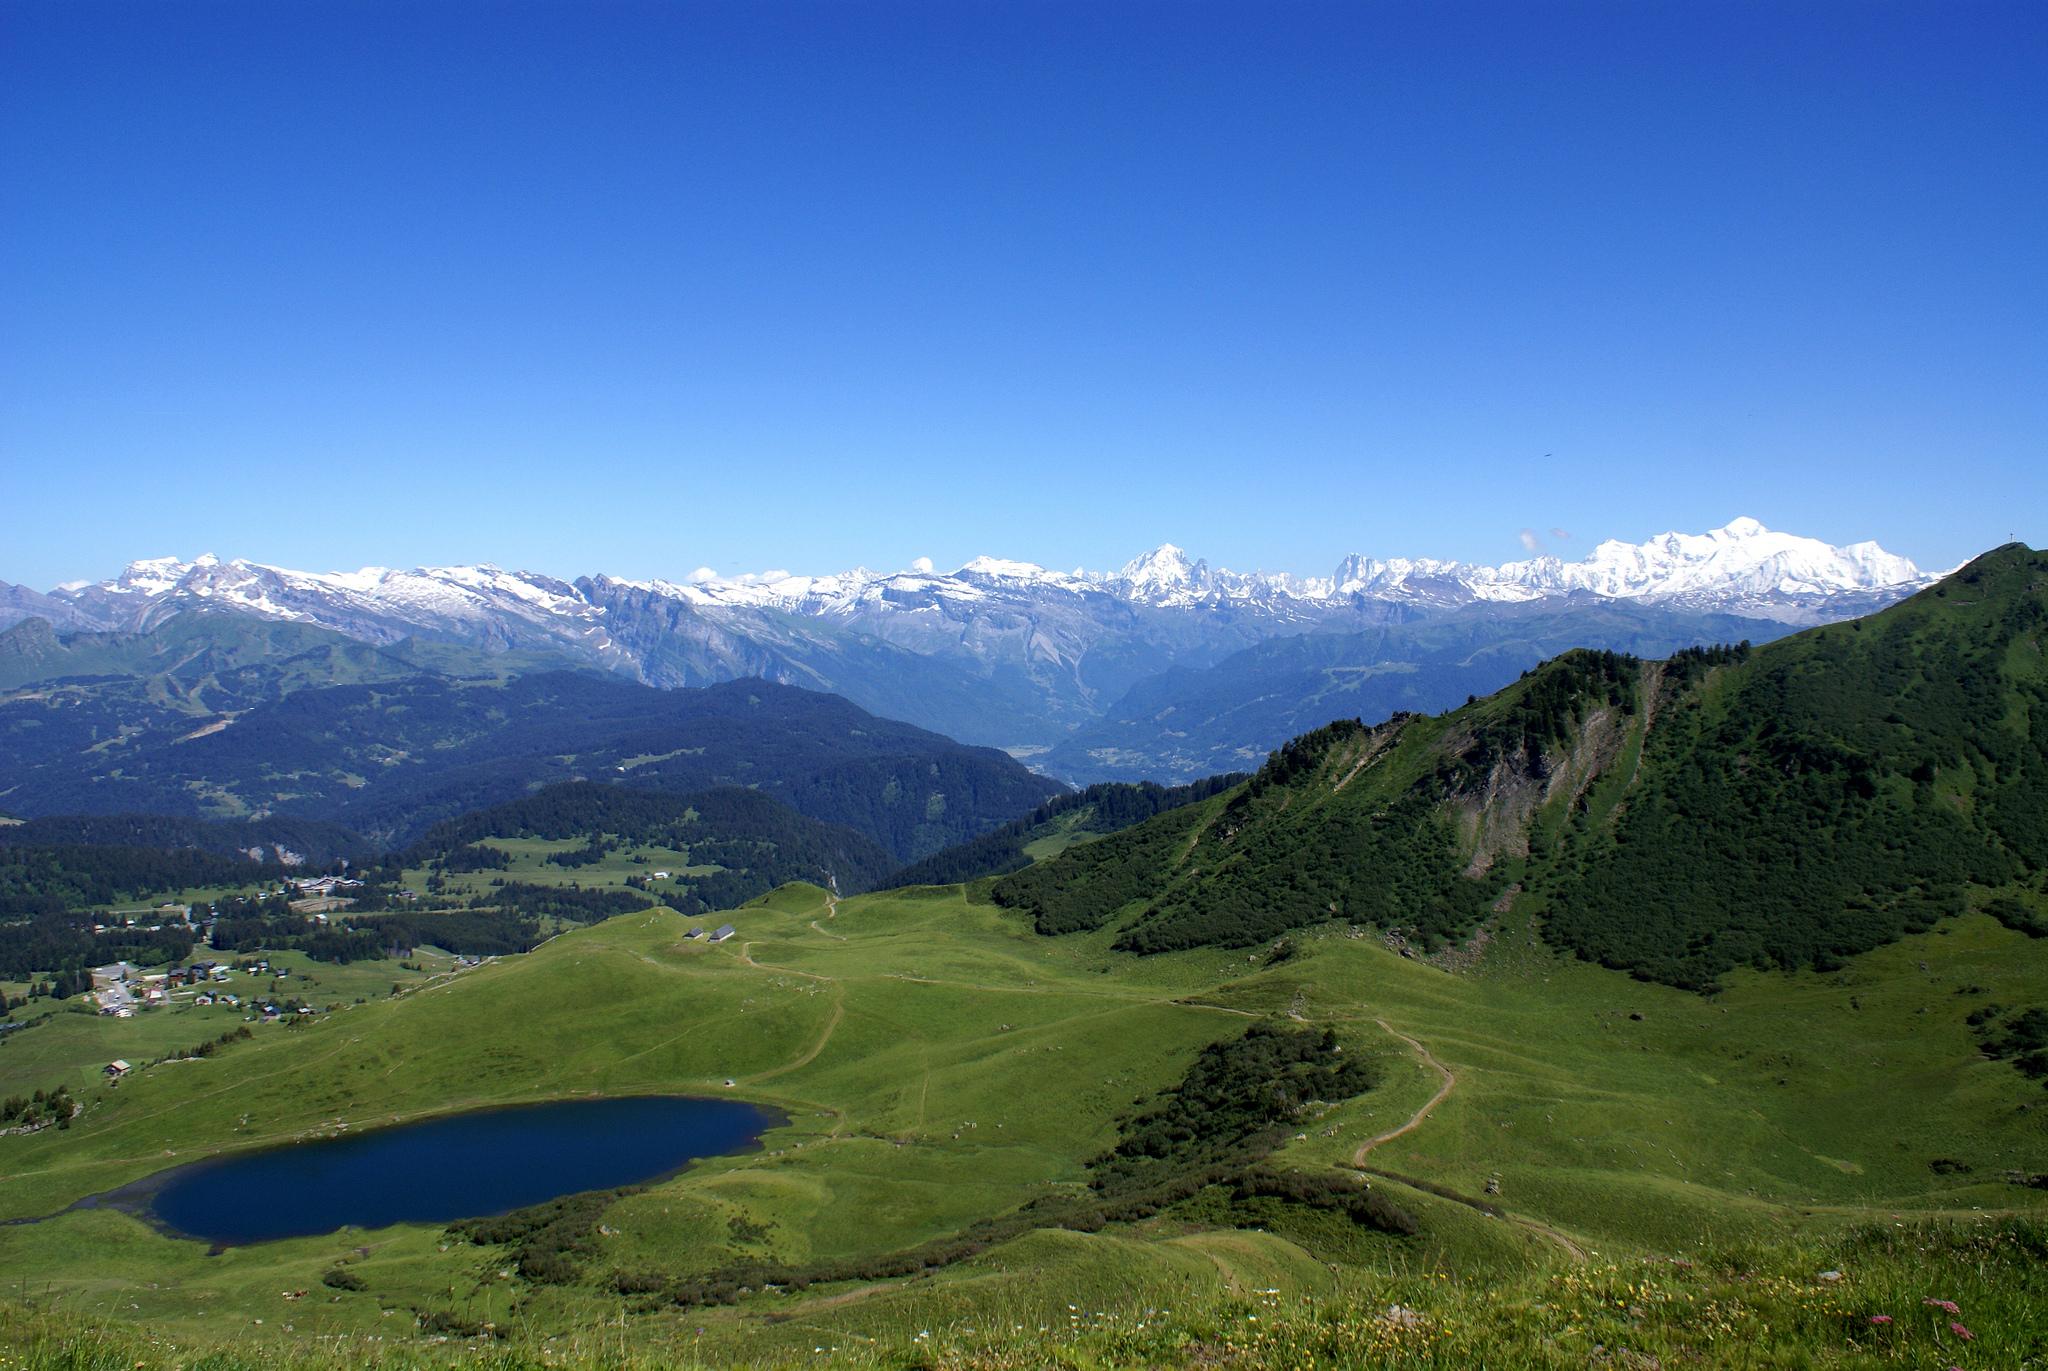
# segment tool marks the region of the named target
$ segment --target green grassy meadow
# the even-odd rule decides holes
[[[1144,1322],[1192,1338],[1233,1302],[1278,1301],[1311,1331],[1319,1309],[1542,1288],[1565,1272],[1705,1269],[1743,1252],[1763,1271],[1866,1225],[1974,1223],[2048,1211],[2048,1194],[2007,1183],[2006,1170],[2048,1170],[2048,1093],[2004,1063],[1981,1058],[1964,1018],[1980,1004],[2037,1001],[2048,982],[2048,947],[1973,913],[1824,973],[1738,975],[1713,998],[1625,978],[1558,954],[1535,939],[1522,909],[1501,918],[1476,966],[1453,975],[1338,925],[1299,935],[1293,959],[1210,949],[1140,959],[1109,951],[1112,931],[1050,939],[954,886],[842,900],[796,885],[731,914],[740,936],[718,947],[682,938],[687,922],[666,909],[622,916],[390,997],[393,963],[308,968],[341,1007],[296,1030],[266,1029],[209,1059],[144,1069],[115,1089],[67,1076],[88,1107],[71,1129],[0,1139],[0,1221],[0,1254],[18,1335],[56,1348],[74,1319],[134,1326],[175,1349],[263,1337],[417,1340],[417,1317],[441,1312],[547,1346],[543,1331],[721,1360],[955,1350],[962,1364],[1004,1364],[988,1339],[996,1324],[1070,1332],[1077,1365],[1149,1364],[1115,1359],[1110,1316]],[[743,1095],[788,1113],[758,1151],[712,1159],[612,1206],[583,1285],[528,1287],[495,1249],[454,1243],[437,1227],[403,1225],[230,1249],[217,1255],[109,1209],[58,1213],[77,1199],[214,1152],[518,1100],[652,1092]],[[1379,1067],[1378,1087],[1304,1122],[1273,1163],[1306,1171],[1365,1167],[1422,1222],[1416,1238],[1387,1237],[1278,1204],[1252,1218],[1208,1197],[1096,1233],[1038,1231],[924,1276],[752,1296],[731,1307],[649,1308],[601,1288],[610,1272],[703,1272],[747,1258],[792,1264],[905,1249],[1081,1182],[1133,1104],[1176,1080],[1200,1048],[1268,1015],[1330,1025]],[[10,1084],[67,1061],[55,1026],[30,1030],[0,1051]],[[197,1015],[167,1011],[117,1025],[180,1040]],[[1359,1151],[1417,1116],[1449,1071],[1452,1088],[1408,1133]],[[320,1277],[343,1261],[367,1289],[330,1291]],[[362,1004],[339,982],[359,975],[377,982]]]
[[[412,889],[424,889],[431,876],[439,875],[444,895],[464,898],[489,895],[493,878],[547,886],[593,888],[622,886],[631,880],[652,876],[655,871],[667,870],[672,876],[708,874],[723,869],[714,864],[692,864],[688,851],[651,844],[627,844],[609,852],[597,861],[581,867],[567,867],[547,861],[550,856],[583,848],[588,839],[482,838],[479,845],[503,851],[511,858],[511,865],[504,871],[454,872],[437,873],[424,868],[408,868],[403,876]],[[663,882],[655,882],[651,893],[658,899]]]

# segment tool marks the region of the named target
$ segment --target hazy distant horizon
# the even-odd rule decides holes
[[[1212,570],[1248,574],[1284,574],[1304,579],[1325,578],[1346,556],[1359,555],[1381,559],[1439,557],[1426,550],[1388,552],[1358,547],[1329,556],[1323,563],[1282,566],[1237,565],[1171,539],[1097,562],[1060,566],[1007,549],[988,550],[953,562],[920,555],[900,564],[872,558],[841,566],[722,568],[701,564],[688,568],[629,573],[613,566],[545,567],[522,562],[515,557],[486,557],[470,563],[428,558],[401,562],[322,565],[269,560],[216,549],[161,552],[135,557],[100,572],[41,584],[13,578],[0,566],[0,579],[45,592],[112,581],[135,562],[162,560],[190,563],[211,556],[222,562],[244,561],[298,572],[344,574],[377,569],[404,570],[445,566],[486,565],[509,571],[531,572],[568,581],[580,576],[604,574],[631,580],[661,580],[682,584],[713,578],[762,582],[791,577],[827,577],[860,570],[878,575],[954,573],[979,557],[1034,564],[1051,573],[1113,575],[1135,559],[1169,544],[1178,548],[1192,561],[1206,561]],[[1524,543],[1515,554],[1481,562],[1462,558],[1468,565],[1494,566],[1552,555],[1565,562],[1582,561],[1610,536],[1579,538],[1568,530],[1521,530],[1535,541],[1534,547]],[[1950,561],[1931,561],[1877,539],[1845,539],[1838,545],[1875,540],[1885,551],[1914,562],[1923,573],[1941,573],[2010,539],[1988,544]],[[1638,544],[1667,533],[1701,535],[1726,524],[1700,528],[1663,528],[1635,537],[1613,536],[1616,541]],[[1762,520],[1774,532],[1808,536],[1802,529],[1774,527]]]

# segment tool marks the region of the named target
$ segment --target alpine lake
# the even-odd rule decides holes
[[[446,1115],[281,1146],[230,1154],[176,1167],[79,1202],[74,1208],[110,1207],[133,1213],[174,1234],[226,1247],[329,1232],[345,1227],[372,1229],[399,1223],[440,1223],[499,1214],[575,1193],[641,1184],[671,1176],[695,1160],[749,1150],[766,1131],[787,1121],[777,1110],[741,1101],[680,1095],[565,1100]]]

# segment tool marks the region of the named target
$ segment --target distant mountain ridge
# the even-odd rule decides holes
[[[1032,757],[1084,738],[1130,694],[1173,672],[1201,672],[1261,643],[1304,634],[1364,635],[1346,651],[1377,651],[1376,631],[1450,615],[1519,617],[1535,609],[1612,605],[1672,616],[1676,643],[1726,640],[1736,620],[1757,626],[1731,636],[1767,639],[1791,627],[1855,617],[1893,602],[1930,581],[1913,563],[1866,542],[1840,548],[1739,519],[1707,534],[1668,533],[1639,544],[1605,541],[1579,562],[1544,556],[1494,567],[1428,559],[1348,557],[1323,578],[1218,569],[1167,544],[1112,572],[1057,572],[1026,562],[979,557],[952,571],[921,570],[640,580],[595,575],[569,580],[481,565],[316,573],[211,557],[135,561],[119,577],[40,592],[0,585],[0,624],[40,618],[58,632],[150,633],[194,612],[329,631],[374,647],[438,644],[551,657],[668,689],[754,677],[842,695],[875,714]],[[1186,759],[1142,750],[1126,764],[1067,749],[1046,765],[1069,780],[1188,775]],[[1457,696],[1424,695],[1403,707],[1439,708],[1513,678],[1461,674]],[[21,638],[16,647],[57,669],[58,643]],[[1261,754],[1287,733],[1223,739]],[[0,673],[25,681],[35,665],[0,661]],[[1584,646],[1613,646],[1590,628]],[[1343,666],[1402,664],[1370,657]]]
[[[1637,545],[1608,539],[1578,562],[1547,555],[1496,567],[1428,558],[1347,556],[1327,578],[1216,569],[1167,543],[1112,572],[1055,572],[1033,563],[978,556],[952,572],[855,570],[818,577],[775,572],[726,578],[701,572],[683,582],[590,576],[571,581],[486,564],[316,573],[206,555],[190,562],[168,557],[134,561],[112,580],[66,584],[46,594],[11,586],[0,606],[20,617],[58,613],[78,624],[108,629],[144,627],[168,609],[197,600],[270,618],[292,619],[363,636],[395,639],[425,630],[490,629],[509,643],[534,630],[557,642],[566,621],[594,631],[588,651],[625,650],[602,630],[608,601],[616,589],[640,590],[701,609],[774,610],[814,618],[847,617],[867,608],[916,613],[936,597],[970,602],[1027,595],[1097,597],[1139,606],[1193,609],[1234,602],[1264,605],[1279,614],[1370,599],[1444,606],[1479,601],[1522,602],[1581,591],[1609,598],[1670,602],[1787,622],[1800,622],[1835,595],[1910,591],[1935,578],[1870,541],[1842,546],[1772,530],[1745,516],[1704,534],[1665,533]]]
[[[1321,632],[1276,637],[1251,645],[1204,669],[1173,669],[1133,687],[1102,716],[1053,748],[1042,760],[1047,770],[1074,784],[1141,779],[1175,782],[1257,767],[1278,742],[1310,730],[1337,716],[1381,720],[1397,712],[1433,712],[1499,688],[1522,672],[1575,647],[1594,647],[1658,659],[1687,646],[1770,640],[1792,630],[1790,625],[1577,592],[1569,596],[1506,604],[1468,606],[1431,617],[1347,633]]]

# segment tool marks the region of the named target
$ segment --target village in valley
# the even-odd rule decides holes
[[[487,840],[504,865],[467,871],[459,860],[360,869],[338,861],[330,871],[213,888],[153,892],[133,906],[80,910],[4,925],[17,946],[0,975],[0,1095],[26,1102],[0,1129],[68,1125],[69,1111],[89,1108],[91,1088],[113,1089],[134,1074],[208,1056],[253,1031],[283,1031],[376,999],[399,996],[539,944],[575,922],[531,903],[536,890],[585,901],[626,896],[645,904],[719,868],[692,864],[684,849],[619,844],[598,863],[570,866],[550,859],[575,851],[580,843],[516,838]],[[707,946],[734,938],[733,923],[691,927],[685,941]],[[50,926],[61,925],[66,951],[43,964],[23,965],[32,947],[53,948]],[[64,1110],[33,1112],[62,1091]]]

